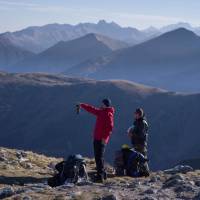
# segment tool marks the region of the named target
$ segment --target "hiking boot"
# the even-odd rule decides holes
[[[99,174],[94,177],[94,182],[99,183],[104,183],[104,175],[99,175]]]
[[[103,174],[103,179],[106,180],[107,180],[107,173],[105,171]]]

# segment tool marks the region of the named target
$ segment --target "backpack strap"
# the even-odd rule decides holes
[[[149,127],[149,126],[146,120],[144,118],[143,120],[144,125],[145,123],[146,129],[146,133],[148,131]]]

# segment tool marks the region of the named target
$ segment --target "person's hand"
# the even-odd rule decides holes
[[[77,108],[79,106],[80,108],[80,104],[82,103],[78,102],[76,104]]]
[[[80,107],[81,109],[80,103],[77,103],[76,106],[76,111],[78,115],[80,112]]]

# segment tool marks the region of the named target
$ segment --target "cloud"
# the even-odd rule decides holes
[[[9,9],[15,9],[19,7],[23,9],[35,11],[42,12],[57,12],[66,10],[66,8],[62,6],[53,6],[53,5],[51,6],[39,4],[34,3],[22,2],[14,1],[10,1],[0,0],[0,7],[8,10]]]
[[[11,6],[9,7],[14,6],[19,6],[28,7],[32,7],[37,6],[37,4],[29,3],[25,2],[27,3],[23,2],[15,1],[10,1],[0,0],[0,5],[7,6]]]
[[[108,10],[109,9],[94,8],[86,6],[81,6],[81,10],[78,5],[74,7],[69,7],[60,4],[52,5],[45,4],[39,3],[33,3],[25,1],[7,0],[0,0],[0,11],[8,11],[17,10],[23,13],[23,11],[32,11],[33,14],[38,13],[44,13],[45,15],[42,22],[45,23],[51,23],[53,22],[74,24],[82,22],[96,22],[101,19],[104,19],[108,21],[114,21],[119,24],[123,26],[129,26],[136,27],[140,29],[143,29],[149,26],[161,27],[170,24],[174,24],[180,22],[186,21],[193,24],[198,24],[192,19],[185,19],[177,17],[168,16],[152,15],[141,13],[134,13],[116,12]],[[35,17],[34,24],[40,24]]]
[[[39,12],[73,12],[77,11],[76,9],[72,9],[61,6],[43,6],[39,5],[41,6],[35,6],[28,9],[34,11]]]
[[[141,27],[151,25],[160,26],[171,23],[175,23],[181,21],[185,21],[182,19],[173,17],[163,16],[151,15],[141,14],[131,13],[115,12],[111,12],[108,10],[104,10],[95,8],[81,7],[81,10],[79,7],[75,8],[70,8],[65,6],[59,5],[58,6],[52,5],[40,4],[25,2],[21,2],[14,0],[0,0],[0,7],[4,10],[15,9],[19,7],[22,9],[36,12],[47,13],[59,13],[60,15],[64,15],[68,18],[80,18],[79,22],[83,20],[90,20],[95,21],[99,19],[105,19],[118,22],[122,25],[131,26],[135,25]]]
[[[116,12],[110,12],[103,10],[98,10],[92,11],[92,9],[90,13],[89,11],[85,16],[82,11],[79,15],[82,15],[84,20],[85,20],[86,17],[91,20],[96,21],[99,19],[105,19],[109,21],[113,21],[123,26],[127,26],[136,27],[140,29],[142,29],[146,28],[150,26],[154,26],[158,28],[171,24],[175,24],[181,22],[187,22],[195,26],[199,25],[198,24],[195,20],[191,19],[178,17],[168,16],[155,15],[143,14],[132,13]]]

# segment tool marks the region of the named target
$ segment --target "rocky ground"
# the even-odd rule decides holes
[[[177,167],[169,170],[156,172],[152,173],[150,177],[146,178],[114,177],[112,168],[108,166],[109,176],[108,180],[103,184],[92,183],[91,181],[86,182],[81,182],[76,185],[71,184],[67,184],[56,188],[52,188],[47,185],[46,180],[54,174],[54,165],[63,159],[50,158],[43,155],[39,155],[31,152],[27,152],[16,150],[12,150],[4,148],[0,148],[0,199],[29,200],[37,199],[42,200],[66,200],[70,199],[75,200],[134,200],[156,200],[178,199],[182,200],[189,199],[196,200],[200,199],[200,171],[195,171],[191,168],[187,166]],[[87,159],[87,167],[90,174],[92,174],[95,166],[93,161],[95,160]]]

